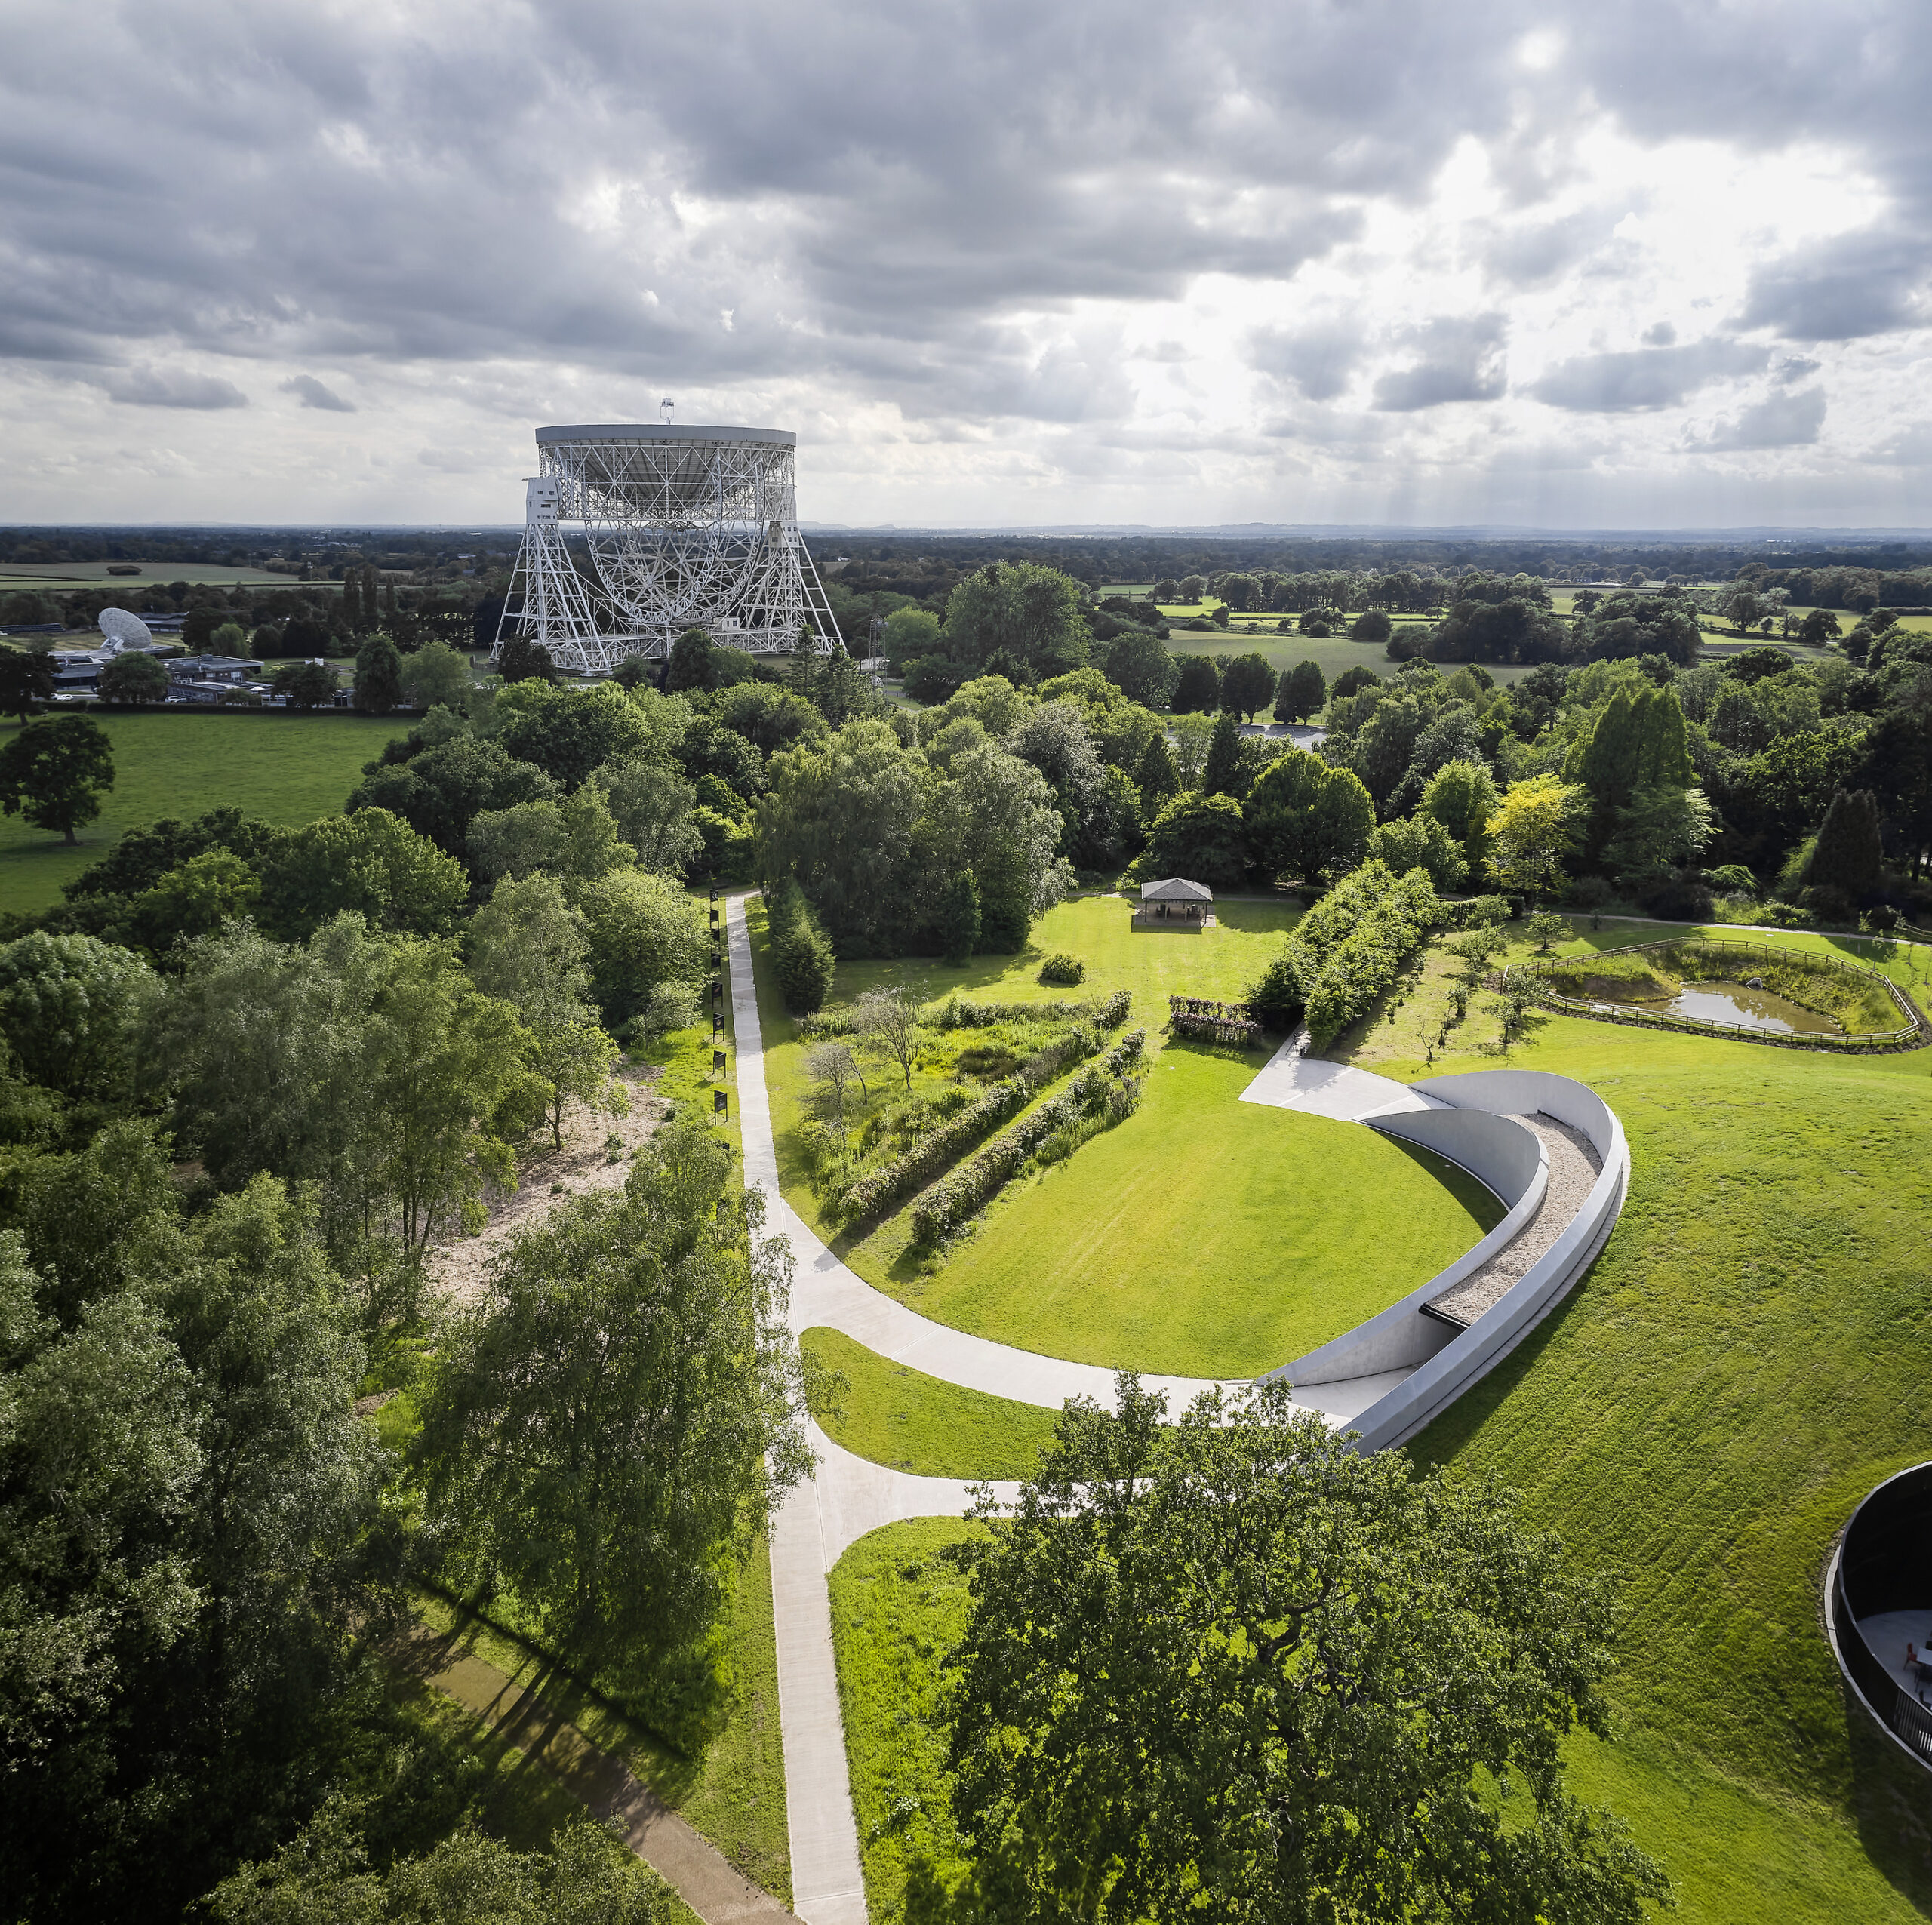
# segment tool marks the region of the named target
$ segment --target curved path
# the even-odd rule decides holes
[[[1399,1441],[1490,1367],[1589,1265],[1620,1209],[1629,1165],[1620,1125],[1593,1093],[1564,1078],[1534,1073],[1484,1072],[1414,1086],[1307,1056],[1305,1032],[1282,1046],[1240,1099],[1380,1126],[1388,1133],[1435,1137],[1444,1129],[1428,1112],[1463,1112],[1457,1133],[1505,1132],[1540,1168],[1509,1219],[1463,1259],[1346,1336],[1275,1373],[1297,1378],[1331,1352],[1349,1361],[1294,1384],[1295,1400],[1337,1426],[1367,1416],[1365,1450]],[[855,1457],[812,1427],[817,1475],[793,1492],[773,1521],[772,1566],[794,1910],[809,1925],[864,1925],[867,1917],[838,1690],[826,1578],[846,1547],[886,1523],[968,1511],[975,1487],[957,1481],[915,1477]],[[1054,1409],[1078,1395],[1112,1407],[1114,1373],[972,1336],[921,1316],[854,1274],[789,1207],[780,1188],[745,904],[743,895],[727,899],[725,915],[746,1182],[763,1195],[768,1234],[788,1238],[796,1265],[788,1317],[793,1331],[827,1324],[894,1361],[980,1392]],[[1587,1121],[1613,1160],[1592,1170],[1568,1121],[1534,1111],[1558,1086],[1586,1100]],[[1214,1380],[1149,1376],[1141,1381],[1183,1407]],[[1549,1185],[1552,1151],[1579,1164],[1586,1179]],[[1441,1294],[1435,1337],[1416,1330],[1423,1299]],[[1460,1279],[1476,1286],[1451,1305],[1444,1284]],[[1472,1308],[1484,1332],[1463,1326]]]

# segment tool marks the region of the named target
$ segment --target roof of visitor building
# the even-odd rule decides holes
[[[1202,884],[1182,878],[1166,878],[1142,884],[1140,893],[1142,901],[1211,902],[1214,899],[1211,890]]]

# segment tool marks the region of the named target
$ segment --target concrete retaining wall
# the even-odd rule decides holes
[[[1334,1382],[1415,1364],[1411,1375],[1355,1419],[1358,1450],[1367,1453],[1406,1442],[1507,1355],[1587,1270],[1613,1228],[1628,1188],[1629,1155],[1620,1121],[1595,1092],[1573,1079],[1535,1071],[1501,1070],[1433,1078],[1411,1086],[1451,1109],[1374,1118],[1374,1126],[1422,1142],[1473,1169],[1452,1145],[1494,1161],[1500,1180],[1512,1182],[1506,1165],[1521,1168],[1521,1147],[1496,1129],[1475,1127],[1480,1115],[1535,1144],[1538,1170],[1521,1193],[1540,1204],[1548,1184],[1546,1151],[1532,1133],[1507,1117],[1541,1112],[1583,1132],[1598,1152],[1602,1170],[1584,1204],[1552,1246],[1493,1308],[1460,1335],[1420,1312],[1420,1304],[1487,1261],[1509,1219],[1472,1251],[1392,1308],[1275,1374],[1296,1383]],[[1433,1123],[1438,1134],[1426,1138],[1416,1126]],[[1455,1118],[1460,1111],[1464,1135],[1457,1137]]]
[[[1502,1221],[1466,1254],[1385,1311],[1274,1373],[1297,1385],[1333,1382],[1423,1364],[1455,1339],[1457,1335],[1446,1323],[1420,1314],[1422,1303],[1474,1272],[1515,1239],[1540,1209],[1549,1185],[1547,1151],[1534,1133],[1506,1116],[1471,1109],[1446,1109],[1397,1113],[1365,1119],[1368,1127],[1433,1150],[1470,1173],[1509,1207]]]

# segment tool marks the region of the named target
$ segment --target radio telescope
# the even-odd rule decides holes
[[[115,655],[129,647],[146,650],[152,645],[152,635],[146,624],[133,613],[114,606],[101,610],[97,624],[106,639],[102,653]]]
[[[755,653],[791,653],[804,634],[826,651],[841,639],[822,586],[796,525],[793,432],[766,429],[669,424],[550,426],[537,429],[540,473],[526,483],[526,530],[491,653],[493,660],[512,636],[542,644],[559,668],[577,673],[608,673],[628,655],[662,660],[686,629],[703,628],[717,641]],[[589,552],[589,570],[574,562],[569,549],[579,543]]]

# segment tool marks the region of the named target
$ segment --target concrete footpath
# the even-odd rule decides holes
[[[463,1650],[455,1634],[438,1634],[420,1626],[402,1638],[393,1655],[399,1665],[481,1717],[497,1733],[552,1773],[598,1819],[619,1822],[629,1848],[667,1880],[706,1925],[738,1925],[739,1921],[761,1920],[778,1925],[794,1917],[774,1897],[745,1879],[720,1852],[618,1760],[601,1751],[533,1690],[521,1687],[495,1666]]]

